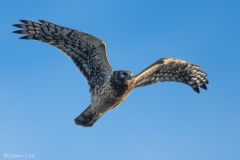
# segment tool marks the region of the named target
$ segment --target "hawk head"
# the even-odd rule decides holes
[[[124,84],[128,84],[132,82],[134,76],[131,72],[123,70],[119,71],[118,71],[116,75],[116,79],[118,82],[119,83]]]

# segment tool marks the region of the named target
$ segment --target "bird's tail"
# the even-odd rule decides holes
[[[80,125],[84,127],[89,127],[93,126],[93,124],[104,114],[96,113],[91,107],[91,105],[89,105],[89,107],[84,110],[79,116],[74,119],[76,125]]]

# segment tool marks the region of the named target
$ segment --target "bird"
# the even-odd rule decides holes
[[[20,20],[21,24],[15,24],[12,26],[23,29],[14,31],[12,33],[22,34],[26,34],[19,39],[30,40],[37,40],[48,44],[60,50],[71,59],[81,73],[85,78],[90,88],[89,91],[91,95],[91,104],[78,116],[74,120],[76,125],[79,125],[85,127],[92,127],[97,120],[105,113],[119,106],[126,99],[133,89],[146,86],[160,82],[180,82],[189,86],[196,92],[200,93],[199,87],[203,89],[207,90],[206,84],[209,83],[206,77],[208,75],[200,69],[201,67],[180,59],[170,58],[161,58],[151,65],[135,76],[132,72],[124,70],[119,70],[117,71],[113,70],[108,60],[106,52],[106,45],[104,41],[98,38],[86,33],[65,27],[60,26],[40,19],[38,23],[26,20]]]

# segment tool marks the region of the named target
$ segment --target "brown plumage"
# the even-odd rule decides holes
[[[159,82],[170,81],[180,82],[190,86],[199,94],[199,88],[207,89],[205,84],[209,84],[206,78],[207,74],[200,70],[200,67],[182,60],[170,58],[163,58],[154,63],[136,76],[134,76],[131,72],[122,70],[118,71],[113,71],[108,61],[106,53],[106,46],[103,41],[95,37],[85,33],[68,28],[59,26],[46,21],[40,20],[41,24],[25,20],[19,20],[24,24],[17,24],[13,25],[24,30],[13,31],[13,33],[24,34],[28,34],[19,39],[31,39],[41,41],[57,48],[64,52],[74,63],[82,74],[86,79],[90,87],[91,99],[91,103],[88,108],[83,111],[75,120],[76,124],[86,127],[90,127],[106,112],[119,106],[126,98],[134,88],[145,86]]]

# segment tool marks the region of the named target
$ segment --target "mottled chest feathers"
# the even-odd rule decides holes
[[[121,95],[130,91],[134,88],[134,76],[131,72],[122,70],[120,71],[114,71],[112,77],[111,75],[110,84],[111,86],[116,93],[118,93],[118,96],[122,96]]]

